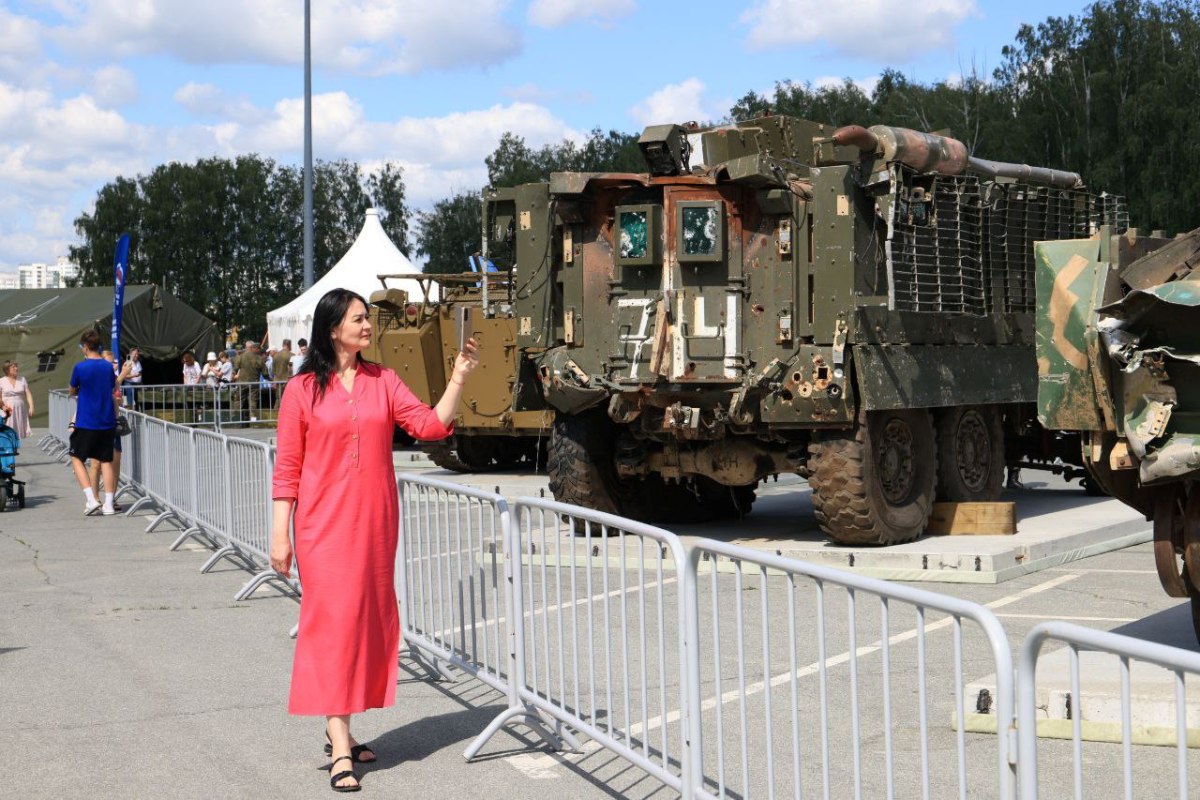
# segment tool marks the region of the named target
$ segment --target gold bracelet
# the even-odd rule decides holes
[[[452,377],[450,381],[450,383],[455,384],[461,386],[465,386],[465,381],[457,381]]]

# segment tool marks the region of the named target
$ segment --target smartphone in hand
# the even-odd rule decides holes
[[[458,348],[459,352],[464,351],[466,343],[473,336],[473,308],[469,306],[464,306],[459,308],[459,335]]]

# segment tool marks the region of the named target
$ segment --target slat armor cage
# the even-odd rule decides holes
[[[908,173],[899,176],[890,247],[892,307],[896,310],[981,316],[1008,313],[1032,313],[1035,309],[1033,245],[1036,241],[1087,238],[1105,224],[1120,234],[1128,228],[1128,215],[1123,198],[1112,195],[1095,195],[1085,190],[982,181],[975,175],[941,176],[914,181]]]

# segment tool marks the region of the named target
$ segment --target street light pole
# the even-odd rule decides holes
[[[314,239],[313,214],[312,120],[311,41],[311,0],[305,0],[304,11],[304,123],[303,208],[304,287],[305,291],[312,286],[314,281],[313,260]]]

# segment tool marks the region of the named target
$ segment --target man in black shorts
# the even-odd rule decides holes
[[[81,336],[80,345],[84,353],[84,360],[75,365],[70,379],[70,394],[78,397],[73,433],[70,437],[70,451],[72,467],[85,496],[84,515],[100,514],[114,515],[113,500],[116,489],[116,480],[113,468],[113,445],[116,420],[113,392],[116,380],[111,364],[101,356],[100,336],[93,330],[88,330]],[[97,498],[84,463],[88,459],[94,459],[100,463],[104,489],[103,503]]]

